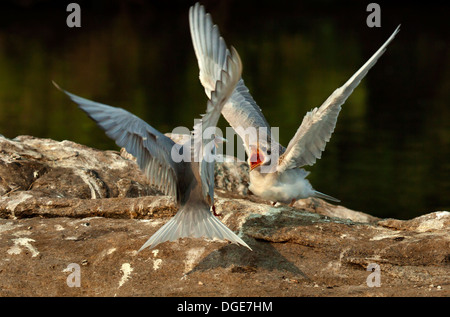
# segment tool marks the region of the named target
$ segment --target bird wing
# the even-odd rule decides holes
[[[190,29],[194,50],[197,58],[200,71],[199,75],[200,81],[203,86],[208,97],[210,96],[215,84],[220,78],[221,71],[226,69],[226,61],[230,53],[223,38],[220,35],[218,26],[213,24],[210,14],[205,12],[204,6],[197,3],[190,8],[189,15]],[[249,138],[248,135],[251,131],[256,131],[259,137],[260,131],[265,132],[270,145],[270,126],[261,111],[259,107],[252,97],[242,78],[241,77],[228,101],[222,109],[222,114],[230,125],[243,140],[247,153],[249,153],[249,147],[256,138]]]
[[[207,107],[206,112],[195,126],[193,131],[195,160],[201,164],[199,170],[202,183],[202,188],[204,197],[210,196],[211,205],[214,203],[214,173],[215,151],[215,135],[211,130],[215,128],[220,117],[222,109],[230,97],[237,83],[241,76],[242,70],[242,64],[239,55],[235,49],[231,47],[231,54],[227,56],[225,69],[220,72],[220,78],[215,85],[215,89],[211,92],[211,96],[207,103]]]
[[[288,169],[314,164],[316,160],[321,158],[322,151],[324,151],[326,144],[330,139],[336,125],[337,120],[341,107],[368,72],[375,64],[399,31],[399,25],[389,38],[361,68],[342,86],[334,91],[319,108],[315,108],[306,114],[301,124],[296,133],[289,143],[284,154],[280,156],[277,171],[281,172]]]
[[[114,107],[92,101],[75,95],[60,88],[57,84],[53,82],[56,87],[63,92],[106,132],[107,136],[114,140],[118,146],[126,149],[126,151],[136,157],[138,166],[144,172],[150,183],[167,195],[173,196],[177,199],[177,166],[171,157],[171,151],[172,147],[175,143],[169,138],[152,127],[140,118],[121,108]]]

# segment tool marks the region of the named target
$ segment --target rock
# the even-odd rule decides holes
[[[372,223],[381,219],[362,212],[352,210],[340,205],[335,205],[331,204],[324,200],[313,198],[300,200],[295,202],[294,207],[330,217],[336,217],[338,218],[349,219],[356,222],[361,222]]]
[[[159,194],[156,190],[150,187],[142,173],[138,170],[135,162],[124,159],[116,151],[100,151],[69,141],[58,142],[50,139],[42,139],[26,136],[20,136],[12,140],[0,136],[0,188],[2,196],[15,191],[28,191],[45,197],[60,198],[79,198],[86,199],[90,198],[129,197]]]
[[[220,218],[228,227],[236,232],[252,247],[253,251],[224,241],[200,239],[184,239],[159,245],[155,248],[136,252],[148,238],[177,211],[175,202],[148,185],[132,158],[114,151],[99,151],[71,142],[21,136],[11,140],[0,136],[0,253],[0,296],[450,296],[450,213],[446,211],[435,212],[409,220],[381,219],[316,199],[299,200],[292,209],[285,205],[276,207],[248,193],[248,170],[244,163],[231,160],[217,164],[216,173],[217,188],[216,210]],[[380,287],[370,287],[367,281],[371,274],[379,274],[366,270],[374,265],[379,267]],[[79,272],[79,287],[72,283]]]
[[[450,228],[450,213],[447,211],[441,211],[439,212],[435,212],[418,217],[410,221],[404,221],[393,219],[388,219],[378,222],[379,225],[389,228],[400,230],[404,230],[420,232],[429,232],[444,231],[444,232]]]

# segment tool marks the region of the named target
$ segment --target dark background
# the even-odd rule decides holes
[[[429,212],[450,209],[450,68],[448,15],[450,7],[443,2],[422,3],[375,1],[381,6],[381,28],[369,28],[366,24],[368,1],[236,1],[202,1],[228,44],[236,47],[244,63],[243,78],[271,125],[280,128],[280,141],[286,146],[300,124],[306,112],[321,104],[333,91],[341,85],[376,51],[401,23],[401,30],[386,52],[343,106],[335,131],[322,157],[314,166],[306,168],[312,172],[309,178],[315,189],[341,199],[341,205],[377,216],[407,219]],[[23,134],[62,140],[67,139],[101,149],[117,149],[116,145],[81,111],[50,84],[53,79],[67,90],[93,100],[127,109],[164,133],[178,126],[193,127],[193,120],[205,111],[206,97],[198,79],[198,68],[189,33],[188,11],[193,1],[25,1],[1,1],[0,6],[0,134],[11,138]],[[66,7],[71,2],[81,5],[81,28],[68,28]],[[223,130],[228,124],[222,117],[219,125]]]

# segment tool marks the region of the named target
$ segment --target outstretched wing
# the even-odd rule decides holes
[[[290,141],[286,150],[283,155],[279,157],[279,164],[277,171],[281,172],[287,169],[299,167],[306,165],[313,165],[320,157],[335,128],[337,120],[341,107],[368,72],[375,64],[380,57],[386,50],[386,48],[399,31],[399,26],[388,39],[366,63],[341,87],[334,91],[319,108],[315,108],[306,114],[300,126],[295,135]]]
[[[230,53],[223,38],[220,35],[217,25],[213,24],[210,14],[206,13],[203,6],[197,3],[190,8],[189,17],[191,36],[200,71],[199,77],[202,84],[208,97],[210,97],[216,83],[220,78],[221,71],[226,69],[226,61]],[[257,138],[248,137],[250,132],[255,131],[259,135],[259,130],[266,133],[270,145],[270,127],[261,110],[252,97],[241,78],[228,101],[222,109],[222,114],[236,132],[243,140],[247,153],[249,153],[249,147]],[[260,137],[265,139],[266,135]]]
[[[126,149],[126,151],[136,157],[138,166],[144,172],[150,183],[166,194],[177,198],[177,166],[173,161],[171,157],[171,151],[172,147],[175,143],[169,138],[152,127],[144,121],[136,116],[121,108],[114,107],[92,101],[78,96],[61,89],[57,84],[53,82],[56,87],[63,92],[73,101],[92,119],[105,131],[108,136],[115,141],[118,146]]]
[[[208,194],[212,205],[214,202],[214,174],[215,152],[215,136],[213,132],[207,130],[215,128],[220,117],[222,109],[230,97],[237,83],[241,76],[242,70],[242,64],[239,56],[236,50],[232,47],[231,54],[227,56],[225,69],[220,72],[220,78],[215,85],[215,90],[212,91],[210,99],[208,100],[206,112],[202,117],[199,123],[196,124],[193,131],[195,160],[200,163],[200,175],[202,182],[203,194],[206,198]]]

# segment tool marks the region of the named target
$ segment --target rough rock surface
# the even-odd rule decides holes
[[[198,239],[182,239],[136,253],[141,245],[166,221],[176,212],[175,202],[169,197],[163,196],[146,182],[133,160],[126,159],[126,153],[96,150],[68,141],[58,141],[21,136],[11,140],[0,136],[0,280],[0,296],[450,296],[450,213],[446,211],[433,212],[411,220],[381,219],[316,199],[298,201],[293,208],[283,205],[276,207],[248,193],[248,171],[246,164],[232,161],[216,164],[217,200],[216,210],[225,224],[235,231],[252,247],[253,251],[222,241]],[[368,287],[367,278],[379,274],[380,287]],[[379,265],[379,273],[366,270],[373,264]],[[78,271],[80,286],[72,285]],[[369,278],[369,285],[377,280]]]

